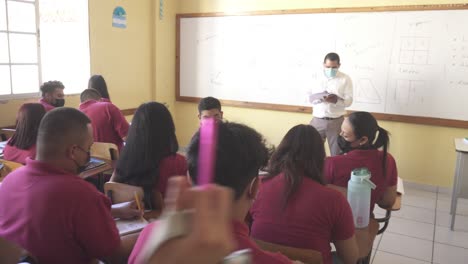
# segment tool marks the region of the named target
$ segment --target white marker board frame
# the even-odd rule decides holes
[[[254,12],[229,14],[223,13],[180,14],[177,15],[177,38],[176,43],[177,47],[176,68],[176,100],[187,102],[198,102],[200,98],[212,94],[200,94],[196,96],[184,94],[184,89],[181,89],[181,78],[185,78],[183,71],[181,71],[181,58],[181,42],[184,36],[181,36],[181,21],[187,19],[213,17],[263,16],[270,15],[310,14],[345,13],[361,13],[390,12],[413,11],[448,10],[464,10],[468,9],[468,4],[455,4],[453,5],[397,6],[375,7],[349,8],[314,9],[296,10],[266,11],[260,11]],[[416,124],[432,125],[463,128],[468,128],[468,123],[467,119],[460,120],[427,116],[409,115],[398,113],[388,113],[370,110],[378,119],[385,120],[411,123]],[[285,111],[310,113],[313,109],[305,105],[269,103],[270,102],[255,102],[255,100],[231,100],[220,97],[223,105],[251,108]],[[362,110],[370,111],[367,108]]]

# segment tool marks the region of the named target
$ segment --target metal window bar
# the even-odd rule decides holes
[[[8,63],[0,63],[0,65],[9,65],[10,89],[10,95],[0,95],[0,99],[19,98],[36,94],[37,93],[18,94],[18,97],[13,91],[13,82],[12,65],[38,65],[38,78],[39,82],[38,87],[42,81],[42,75],[40,50],[39,25],[39,19],[40,21],[39,12],[39,6],[38,1],[9,0],[5,0],[5,10],[6,30],[0,30],[1,33],[6,33],[7,40],[8,58]],[[36,32],[29,32],[9,31],[9,22],[8,3],[10,2],[18,2],[30,4],[34,5],[35,9],[35,20]],[[36,43],[37,49],[36,55],[37,57],[37,63],[12,63],[11,58],[11,53],[10,34],[21,34],[34,35],[36,36],[37,44]]]

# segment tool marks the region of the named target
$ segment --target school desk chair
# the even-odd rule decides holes
[[[0,131],[0,139],[1,139],[0,141],[6,141],[10,138],[12,137],[16,130],[14,129],[2,128]]]
[[[379,224],[379,228],[376,235],[379,235],[383,233],[387,228],[389,224],[391,216],[391,212],[393,211],[397,211],[401,209],[401,204],[402,194],[398,193],[395,201],[392,207],[386,209],[386,213],[384,217],[380,218],[376,218],[372,219],[374,220]],[[358,264],[369,264],[371,259],[372,253],[372,246],[369,253],[366,257],[359,260]],[[372,233],[374,232],[369,232]]]
[[[306,249],[290,247],[258,240],[254,240],[258,246],[262,249],[266,251],[275,253],[279,252],[287,257],[291,260],[296,261],[300,261],[307,264],[319,264],[323,263],[322,256],[320,252],[310,249]]]
[[[1,159],[0,160],[0,166],[3,165],[1,169],[0,170],[0,182],[10,173],[15,170],[23,166],[23,164],[18,163]]]
[[[377,223],[377,225],[373,225],[369,227],[369,232],[370,236],[369,238],[369,242],[373,242],[376,236],[384,232],[388,226],[391,218],[391,212],[400,210],[401,206],[401,194],[397,193],[397,197],[392,207],[387,209],[386,208],[386,213],[384,217],[380,218],[374,218],[370,220]],[[366,264],[370,263],[370,259],[372,254],[372,246],[363,246],[368,241],[358,241],[360,249],[370,247],[369,253],[364,257],[359,260],[358,264]],[[328,184],[327,187],[334,189],[340,192],[346,197],[347,195],[347,190],[346,188],[330,184]],[[366,255],[361,252],[360,252],[360,256]],[[361,232],[360,230],[356,232]]]
[[[96,158],[103,160],[114,168],[115,164],[119,157],[119,153],[118,148],[115,144],[111,143],[99,142],[95,142],[91,147],[91,157]],[[109,181],[110,178],[113,172],[113,169],[100,173],[95,176],[87,178],[86,180],[96,186],[99,191],[103,192],[103,187],[105,182]]]
[[[91,156],[97,158],[103,159],[109,161],[114,161],[118,160],[119,156],[119,153],[118,148],[115,144],[111,143],[98,142],[94,142],[94,143],[91,147]]]
[[[109,198],[113,204],[127,202],[135,200],[135,192],[141,200],[144,198],[144,192],[142,187],[121,183],[110,181],[104,184],[104,192]],[[156,192],[154,196],[153,204],[155,208],[145,208],[154,211],[158,213],[162,211],[161,210],[163,205],[163,199],[161,193]],[[152,215],[149,211],[147,215]],[[146,213],[145,216],[146,219]]]

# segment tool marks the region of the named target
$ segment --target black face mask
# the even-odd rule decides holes
[[[340,150],[341,149],[343,153],[346,153],[354,149],[351,145],[353,143],[346,140],[341,136],[339,136],[337,140]]]
[[[55,99],[55,101],[52,105],[55,107],[63,107],[65,103],[65,100],[63,99]]]

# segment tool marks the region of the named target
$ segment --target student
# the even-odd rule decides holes
[[[341,65],[339,55],[335,53],[328,53],[325,57],[323,63],[323,73],[320,78],[319,83],[315,84],[308,99],[313,106],[313,118],[309,124],[315,127],[320,134],[323,140],[327,139],[331,156],[338,155],[340,150],[337,141],[344,114],[346,113],[345,108],[351,106],[353,99],[353,89],[352,82],[349,76],[339,70]]]
[[[111,102],[110,99],[106,82],[102,75],[94,75],[90,77],[88,84],[88,89],[94,89],[98,91],[101,95],[102,96],[101,101],[107,102]]]
[[[345,119],[341,127],[341,133],[338,140],[341,150],[346,154],[341,156],[330,157],[326,159],[324,172],[327,183],[343,187],[347,187],[352,170],[357,168],[366,167],[371,173],[371,180],[377,187],[371,193],[371,213],[376,203],[381,207],[386,208],[391,208],[394,203],[396,198],[397,176],[397,169],[395,161],[391,154],[387,152],[389,144],[389,136],[386,130],[378,126],[376,119],[369,112],[354,112]],[[383,150],[378,149],[383,148]]]
[[[237,246],[236,250],[247,249],[252,249],[253,263],[260,264],[289,263],[293,262],[279,253],[271,253],[261,250],[249,236],[249,229],[244,220],[257,193],[259,184],[258,179],[258,171],[267,163],[270,151],[266,148],[263,137],[256,131],[244,125],[233,123],[226,123],[220,122],[218,125],[218,139],[216,153],[216,164],[214,176],[214,183],[229,187],[234,190],[234,202],[232,214],[232,221],[234,236],[237,242]],[[189,174],[193,182],[197,184],[200,134],[198,131],[194,136],[188,148],[187,156],[189,167]]]
[[[189,231],[185,236],[161,241],[161,246],[158,248],[145,260],[143,256],[149,251],[146,247],[148,243],[154,243],[154,235],[164,231],[160,231],[163,221],[170,221],[170,219],[161,219],[146,226],[141,233],[129,259],[129,264],[181,264],[185,263],[198,264],[213,264],[218,263],[235,248],[233,235],[231,229],[231,223],[230,216],[233,199],[233,192],[228,188],[214,185],[204,186],[204,188],[189,188],[188,180],[186,176],[179,176],[170,178],[168,185],[168,197],[165,201],[165,207],[163,215],[173,214],[179,211],[186,210],[193,210],[193,215],[188,219]],[[165,230],[166,235],[173,231]]]
[[[86,114],[91,120],[93,127],[94,140],[97,142],[101,142],[112,143],[116,145],[120,151],[123,147],[123,143],[128,133],[129,125],[127,121],[121,112],[116,106],[109,102],[101,102],[100,99],[102,98],[98,91],[94,89],[87,89],[82,92],[80,97],[81,103],[79,107],[79,110]]]
[[[108,262],[115,263],[125,262],[138,235],[127,235],[121,240],[110,210],[111,204],[110,200],[81,178],[76,175],[84,169],[90,158],[89,149],[93,143],[92,128],[89,119],[81,112],[72,108],[60,108],[51,111],[44,116],[39,128],[36,160],[28,159],[25,166],[9,174],[3,181],[0,190],[0,236],[17,244],[29,252],[36,258],[39,263],[88,263],[95,258]]]
[[[218,120],[222,120],[223,118],[223,112],[221,109],[221,104],[219,100],[213,97],[206,97],[202,99],[201,99],[198,105],[198,119],[200,120],[200,124],[202,123],[204,119],[213,117],[214,118]]]
[[[165,197],[167,182],[170,177],[177,175],[186,175],[187,171],[187,163],[185,159],[182,155],[177,154],[179,146],[175,133],[175,126],[171,115],[169,111],[163,104],[155,102],[150,102],[141,105],[136,111],[134,115],[125,146],[117,163],[116,169],[111,181],[143,187],[145,206],[148,209],[158,209],[162,202],[157,197]]]
[[[354,234],[354,225],[351,209],[345,197],[340,193],[325,186],[322,171],[325,154],[323,143],[320,135],[314,127],[306,125],[297,125],[288,131],[270,160],[268,171],[270,175],[262,180],[261,187],[250,212],[252,217],[251,236],[262,241],[279,244],[292,247],[312,249],[321,252],[324,264],[332,264],[332,257],[330,243],[334,243],[339,257],[345,263],[356,263],[358,258],[358,250]]]
[[[39,102],[43,105],[46,111],[47,112],[57,107],[63,107],[65,103],[64,94],[63,90],[65,88],[63,84],[59,81],[50,81],[43,83],[43,84],[40,88],[40,89],[42,93],[42,97]]]
[[[38,103],[26,103],[21,106],[17,115],[16,126],[16,130],[12,137],[8,141],[4,149],[4,159],[18,163],[25,164],[28,157],[34,159],[36,155],[36,141],[38,132],[39,124],[46,112],[44,106]]]

